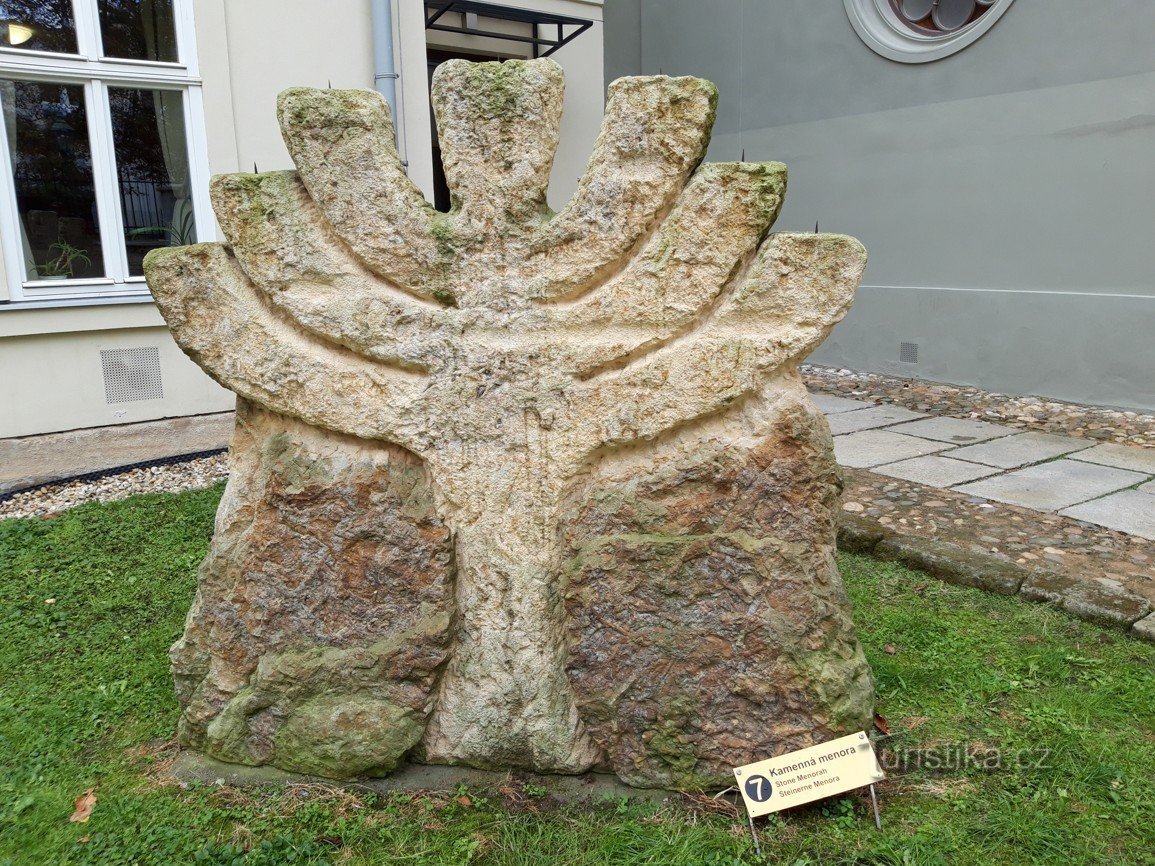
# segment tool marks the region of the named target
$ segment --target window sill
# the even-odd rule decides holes
[[[102,306],[132,304],[153,304],[153,299],[150,293],[102,297],[53,298],[49,299],[27,299],[16,301],[0,301],[0,315],[11,311],[26,310]]]
[[[82,332],[166,328],[165,323],[150,296],[142,294],[131,296],[58,300],[32,300],[0,304],[0,346],[4,338],[45,336]]]

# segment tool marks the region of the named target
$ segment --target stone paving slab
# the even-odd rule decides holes
[[[981,421],[943,417],[926,419],[903,424],[894,428],[896,432],[959,445],[968,445],[1008,436],[1014,433],[1013,429]]]
[[[960,448],[951,452],[951,457],[1005,469],[1012,469],[1055,458],[1090,447],[1092,443],[1068,437],[1045,433],[1032,432],[1009,436],[988,442]]]
[[[1030,467],[954,488],[960,492],[983,498],[1042,511],[1057,511],[1134,485],[1149,479],[1139,473],[1065,459]]]
[[[828,395],[820,393],[811,393],[810,397],[815,406],[825,414],[830,415],[861,409],[869,408],[874,405],[868,402]]]
[[[1060,512],[1063,515],[1134,535],[1150,540],[1155,540],[1155,496],[1135,490],[1125,490],[1120,492],[1066,509]]]
[[[873,407],[840,413],[828,418],[832,432],[836,436],[895,424],[927,417],[926,415],[899,407],[887,405],[878,405]]]
[[[1155,494],[1155,481],[1144,484],[1137,488],[1142,492],[1150,494]]]
[[[952,459],[946,456],[934,455],[914,458],[874,467],[876,473],[934,487],[944,488],[990,476],[999,472],[997,468]]]
[[[890,432],[885,430],[867,430],[834,437],[835,456],[839,465],[856,468],[867,468],[934,453],[949,448],[946,444]]]
[[[1155,475],[1155,448],[1142,448],[1111,443],[1102,443],[1079,453],[1072,459]]]

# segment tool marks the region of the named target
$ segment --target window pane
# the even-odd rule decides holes
[[[172,0],[99,0],[99,12],[104,56],[109,57],[174,62],[178,59],[176,47],[175,24]]]
[[[109,88],[109,95],[119,188],[123,214],[130,275],[141,275],[143,257],[153,248],[196,243],[195,226],[189,181],[188,152],[183,110],[183,93],[179,91],[130,88]]]
[[[0,0],[0,46],[21,49],[75,54],[78,53],[72,0]]]
[[[0,95],[13,169],[27,279],[36,280],[102,277],[105,273],[100,240],[83,86],[28,81],[0,81]]]

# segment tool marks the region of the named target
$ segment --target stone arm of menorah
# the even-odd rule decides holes
[[[767,378],[796,364],[814,349],[848,310],[866,264],[866,251],[857,240],[842,235],[781,233],[769,236],[749,271],[700,326],[615,369],[607,370],[586,380],[574,397],[593,428],[593,445],[622,444],[650,437],[719,411],[758,391]]]
[[[261,405],[326,429],[372,439],[406,442],[406,409],[421,391],[423,376],[374,363],[338,345],[317,342],[275,313],[225,245],[208,243],[186,247],[154,249],[146,259],[145,271],[158,305],[180,347],[221,385]]]

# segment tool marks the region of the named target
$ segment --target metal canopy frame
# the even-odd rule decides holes
[[[426,18],[425,29],[532,44],[533,57],[547,57],[593,26],[592,20],[471,0],[425,0]],[[523,23],[532,25],[533,36],[523,36],[480,29],[476,24],[477,17],[481,17]],[[462,14],[462,26],[455,26],[441,21],[448,12]],[[556,27],[556,40],[539,36],[539,27]],[[576,28],[567,33],[566,28]]]

